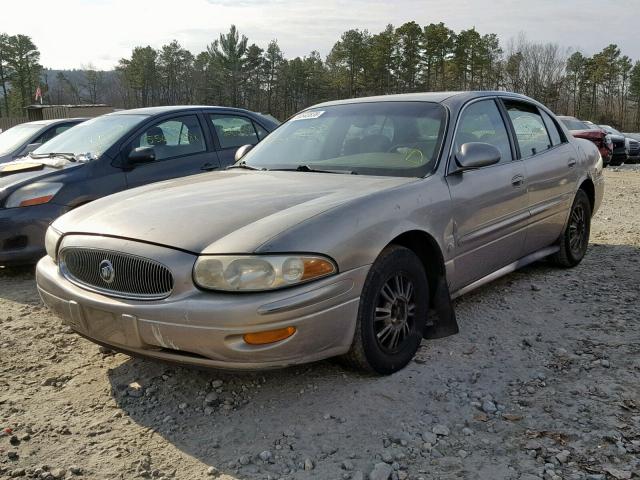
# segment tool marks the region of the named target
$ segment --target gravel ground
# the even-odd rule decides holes
[[[541,263],[509,275],[456,301],[461,334],[423,344],[414,362],[392,377],[365,376],[330,362],[259,374],[234,374],[188,369],[112,354],[75,335],[40,305],[31,269],[0,270],[0,430],[0,477],[116,479],[143,478],[207,479],[525,479],[640,479],[640,167],[607,168],[607,195],[594,221],[590,250],[580,267],[563,271]]]

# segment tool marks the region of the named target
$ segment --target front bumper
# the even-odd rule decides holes
[[[0,209],[0,265],[34,264],[45,254],[44,241],[46,231],[51,222],[68,211],[69,207],[49,203],[45,204],[18,208]]]
[[[610,164],[615,165],[619,165],[627,160],[628,153],[625,146],[621,145],[622,146],[615,146],[611,157]]]
[[[175,278],[174,291],[168,298],[155,301],[123,300],[88,291],[68,281],[50,257],[43,258],[37,265],[37,287],[44,303],[80,334],[99,343],[133,354],[164,360],[215,368],[246,370],[281,367],[314,361],[346,353],[352,342],[360,295],[369,267],[362,267],[298,287],[271,292],[239,294],[200,291],[192,285],[191,272],[196,257],[190,254],[156,246],[121,240],[98,237],[104,248],[112,249],[119,247],[130,253],[139,254],[144,250],[148,258],[158,259],[171,268]],[[290,338],[271,344],[258,346],[245,344],[242,334],[294,326],[297,330]],[[99,240],[85,238],[89,243]]]
[[[640,152],[638,153],[634,152],[629,154],[626,160],[626,163],[631,163],[635,164],[640,163]]]

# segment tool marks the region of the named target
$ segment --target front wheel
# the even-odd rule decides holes
[[[414,252],[402,246],[390,246],[383,251],[371,268],[362,291],[355,332],[350,350],[343,358],[351,365],[364,370],[384,374],[391,374],[401,369],[412,359],[420,345],[426,324],[429,300],[429,292],[427,276],[420,260]]]
[[[552,260],[558,265],[564,267],[572,267],[578,265],[582,260],[586,252],[589,242],[591,219],[591,204],[584,190],[580,189],[577,193],[569,215],[569,219],[560,239],[560,248],[559,252],[552,256]]]

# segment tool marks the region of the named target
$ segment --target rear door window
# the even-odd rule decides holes
[[[552,143],[541,115],[535,106],[521,102],[506,101],[505,106],[512,123],[522,158],[527,158],[543,152],[551,147]]]
[[[235,115],[210,114],[209,116],[220,144],[222,149],[237,148],[241,146],[249,144],[254,145],[258,143],[260,139],[252,121],[246,117]],[[266,137],[266,132],[261,133]]]

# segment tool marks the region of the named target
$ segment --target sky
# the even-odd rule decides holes
[[[0,0],[0,32],[29,35],[41,51],[41,62],[45,67],[57,69],[79,68],[91,64],[100,69],[112,69],[121,57],[129,57],[133,47],[150,45],[157,48],[175,39],[196,55],[233,24],[254,43],[264,48],[270,40],[276,39],[287,58],[305,55],[316,49],[324,57],[343,32],[352,28],[366,29],[372,33],[377,33],[390,23],[396,26],[413,19],[422,26],[442,21],[455,31],[474,27],[481,33],[497,33],[504,47],[508,41],[522,33],[530,40],[555,43],[591,55],[612,42],[634,60],[640,60],[640,0],[351,0],[54,0]]]

